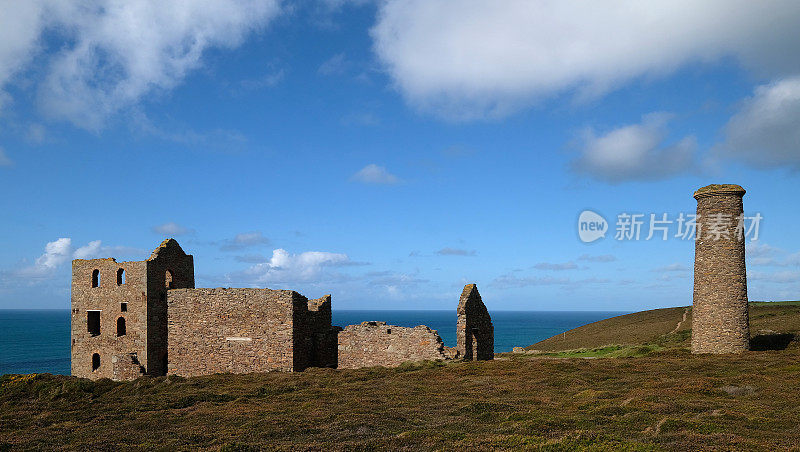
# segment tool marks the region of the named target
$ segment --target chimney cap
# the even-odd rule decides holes
[[[695,191],[693,196],[696,199],[713,196],[726,195],[735,195],[742,196],[747,192],[744,188],[736,184],[710,184]]]

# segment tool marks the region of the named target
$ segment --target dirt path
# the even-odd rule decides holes
[[[678,322],[676,326],[669,334],[672,334],[677,332],[685,321],[687,320],[688,313],[690,308],[686,307],[683,313],[682,319]]]

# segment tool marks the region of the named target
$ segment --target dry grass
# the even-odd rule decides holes
[[[619,316],[585,325],[531,345],[528,349],[547,351],[555,351],[581,349],[593,349],[613,345],[634,346],[644,344],[662,344],[666,339],[674,345],[685,346],[689,344],[692,317],[690,306],[645,311]],[[772,335],[778,333],[800,335],[800,302],[755,302],[750,304],[750,318],[751,334],[754,338],[760,335]],[[682,322],[685,311],[687,319]]]
[[[800,443],[800,367],[798,350],[792,348],[783,351],[751,352],[741,356],[691,356],[679,349],[639,358],[599,359],[558,359],[523,356],[493,362],[409,365],[398,369],[312,370],[297,374],[220,375],[188,379],[163,377],[120,383],[44,375],[26,379],[10,376],[0,378],[0,448],[138,449],[174,449],[205,448],[231,450],[267,449],[390,448],[394,449],[513,448],[527,447],[549,450],[571,450],[575,448],[647,450],[662,449],[788,449]]]
[[[45,375],[0,377],[0,450],[35,449],[165,450],[358,449],[449,450],[453,449],[626,450],[800,450],[800,345],[794,339],[800,327],[800,305],[754,306],[751,311],[754,349],[761,349],[737,356],[691,356],[685,348],[690,336],[687,328],[674,329],[684,309],[652,311],[612,319],[573,330],[574,339],[589,346],[578,350],[533,355],[508,353],[491,362],[445,364],[429,362],[392,369],[380,368],[353,370],[312,369],[296,374],[217,375],[187,379],[175,377],[143,378],[132,382],[92,381],[72,377]],[[635,330],[639,344],[612,341]]]

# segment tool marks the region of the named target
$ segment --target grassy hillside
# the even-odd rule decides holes
[[[539,342],[526,348],[530,350],[557,351],[579,349],[594,349],[614,345],[630,346],[648,344],[663,346],[688,346],[690,341],[691,321],[691,307],[679,307],[645,311],[619,316],[585,325]],[[755,302],[750,304],[751,333],[754,348],[766,348],[787,347],[796,335],[800,335],[800,302],[790,302]]]
[[[296,374],[219,375],[187,379],[173,377],[145,378],[132,382],[90,381],[64,376],[0,376],[0,450],[37,449],[124,450],[139,449],[178,450],[205,448],[214,450],[386,448],[393,449],[518,449],[571,450],[590,446],[593,450],[734,449],[787,449],[800,443],[800,377],[799,353],[788,351],[750,352],[742,356],[691,356],[681,350],[630,359],[557,359],[520,355],[491,362],[411,365],[396,369],[326,370],[318,369]]]
[[[621,316],[572,330],[562,339],[552,338],[533,346],[585,348],[579,352],[540,354],[505,354],[490,362],[418,363],[394,369],[376,368],[352,370],[311,369],[302,373],[224,374],[186,379],[178,377],[141,378],[132,382],[92,381],[65,376],[39,375],[8,375],[0,377],[0,449],[157,450],[260,450],[395,449],[399,450],[502,449],[575,450],[789,450],[800,445],[800,347],[789,343],[800,328],[800,303],[753,304],[751,312],[754,343],[764,345],[741,355],[692,355],[685,349],[691,317],[685,308],[664,309]],[[614,357],[618,359],[581,359],[574,356]]]

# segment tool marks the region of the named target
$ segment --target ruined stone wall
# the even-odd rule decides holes
[[[170,290],[167,297],[168,324],[169,339],[168,343],[169,373],[184,376],[193,376],[227,372],[234,373],[261,372],[277,370],[292,371],[294,367],[294,312],[306,308],[307,299],[292,291],[261,289],[218,289],[178,289]]]
[[[131,367],[123,371],[119,365],[115,365],[115,356],[131,356],[142,362],[147,362],[147,325],[146,262],[116,262],[113,258],[88,260],[78,259],[72,262],[71,307],[71,373],[76,376],[94,379],[103,378],[128,379],[145,371],[143,366]],[[89,333],[89,311],[99,316],[99,334]],[[123,321],[125,326],[125,334],[117,336],[117,327]],[[93,357],[96,353],[99,358],[99,366],[93,370]],[[93,274],[97,272],[97,287],[93,287]],[[121,281],[117,280],[120,269],[124,272]]]
[[[111,363],[115,380],[133,380],[142,376],[146,375],[146,369],[141,364],[136,353],[124,353],[122,354],[114,354],[111,358]]]
[[[193,256],[186,254],[174,239],[166,239],[153,252],[147,262],[147,285],[148,315],[148,349],[146,365],[149,374],[155,376],[166,374],[166,366],[168,359],[167,332],[167,291],[171,289],[195,288]]]
[[[463,289],[457,310],[457,343],[456,350],[459,356],[466,360],[491,360],[494,356],[494,345],[493,326],[489,313],[483,302],[475,284],[468,284]]]
[[[742,214],[744,189],[737,185],[711,185],[698,190],[694,195],[697,201],[698,229],[695,251],[694,288],[692,319],[692,353],[739,353],[749,349],[749,322],[744,239],[737,231],[737,217]],[[728,225],[722,228],[717,227],[724,218]]]
[[[304,309],[299,309],[295,311],[293,336],[294,340],[294,370],[299,371],[309,367],[328,367],[333,368],[337,367],[337,335],[340,328],[332,327],[331,295],[326,295],[318,299],[308,300],[297,293],[297,295],[306,301]]]
[[[388,325],[384,322],[364,322],[359,325],[349,325],[338,333],[338,369],[377,366],[393,367],[407,361],[436,360],[449,359],[442,340],[436,331],[424,326],[419,326],[412,328]]]
[[[227,372],[301,371],[309,367],[355,368],[369,366],[396,366],[407,361],[451,359],[462,357],[473,359],[493,359],[493,329],[489,315],[474,285],[465,286],[458,309],[459,348],[445,347],[437,332],[425,326],[410,328],[390,326],[383,322],[367,322],[342,329],[331,325],[331,295],[311,300],[293,291],[261,289],[195,289],[193,257],[185,253],[173,238],[161,243],[146,261],[117,263],[114,259],[73,260],[71,336],[73,375],[91,378],[133,379],[143,375],[171,374],[193,376]]]

